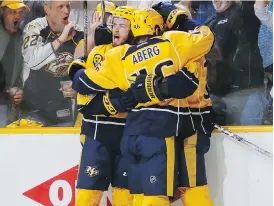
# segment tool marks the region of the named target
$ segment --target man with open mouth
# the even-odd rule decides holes
[[[5,127],[9,123],[16,120],[18,117],[18,110],[14,110],[14,112],[10,112],[11,106],[18,105],[21,103],[23,96],[21,76],[22,66],[22,57],[21,48],[22,44],[21,39],[22,39],[21,32],[19,26],[22,21],[24,13],[29,11],[29,8],[24,4],[22,0],[14,1],[8,1],[4,0],[0,5],[0,14],[1,18],[0,25],[0,46],[1,44],[0,53],[0,111],[1,115],[0,122],[0,127]]]
[[[74,52],[79,42],[83,37],[83,31],[76,25],[68,19],[71,10],[69,1],[44,1],[42,5],[45,13],[45,17],[35,19],[25,26],[23,36],[23,45],[22,50],[24,61],[24,72],[23,76],[24,82],[24,93],[23,116],[25,118],[40,122],[47,126],[72,126],[74,123],[74,100],[76,93],[71,87],[67,73],[67,68],[73,59]]]

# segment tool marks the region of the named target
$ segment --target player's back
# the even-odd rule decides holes
[[[191,50],[192,53],[190,58],[186,58],[188,62],[183,66],[187,69],[186,70],[194,74],[194,75],[199,81],[198,87],[196,91],[190,96],[186,98],[171,102],[174,107],[178,107],[180,118],[180,124],[179,133],[183,133],[186,134],[194,132],[200,128],[206,133],[212,130],[211,121],[211,108],[212,104],[207,89],[207,69],[205,65],[206,63],[204,56],[210,49],[212,45],[213,41],[213,36],[211,32],[208,27],[202,26],[200,28],[192,32],[191,35],[195,38],[188,39],[190,36],[184,38],[184,40],[178,36],[181,36],[181,32],[175,31],[168,32],[164,33],[163,37],[168,39],[172,42],[182,59],[185,57],[181,54],[186,50]],[[196,49],[188,49],[194,47]],[[204,36],[199,34],[203,33]],[[184,44],[181,43],[183,40]]]
[[[194,73],[195,77],[199,80],[199,85],[196,91],[190,96],[185,99],[186,102],[187,100],[187,105],[182,100],[183,104],[183,106],[187,106],[194,112],[199,109],[203,111],[212,106],[212,103],[210,99],[207,87],[207,67],[205,66],[206,62],[205,58],[200,58],[189,65],[187,66],[189,71]]]
[[[114,48],[107,52],[100,70],[97,72],[91,70],[84,73],[90,79],[92,79],[91,86],[96,87],[95,92],[99,89],[104,89],[108,90],[118,88],[125,91],[129,88],[135,76],[141,73],[154,74],[158,76],[166,77],[176,73],[188,64],[204,56],[211,48],[213,41],[213,36],[208,27],[201,27],[193,33],[179,32],[169,32],[161,37],[156,37],[149,39],[145,42],[133,46],[125,45]],[[153,99],[154,94],[151,88],[146,88],[152,101],[146,104],[140,104],[128,114],[124,135],[140,135],[164,137],[176,135],[178,130],[180,109],[179,104],[179,100],[176,99],[167,106],[160,106],[156,104],[159,103],[158,98]],[[173,104],[177,101],[177,106]]]
[[[192,135],[198,130],[203,132],[206,134],[210,134],[212,130],[211,117],[212,104],[207,88],[207,68],[205,64],[206,62],[204,57],[193,62],[186,66],[189,71],[194,73],[195,77],[199,80],[199,85],[195,92],[190,96],[184,99],[180,99],[179,104],[181,113],[180,116],[180,123],[179,136],[187,138]]]
[[[174,74],[179,71],[180,67],[179,59],[173,46],[169,41],[160,37],[154,37],[145,42],[129,47],[122,58],[122,60],[128,80],[134,79],[134,77],[140,74],[154,74],[158,76],[166,77]],[[152,102],[144,105],[147,106],[155,103],[156,102]]]
[[[174,74],[180,70],[180,60],[173,45],[171,44],[169,40],[158,37],[154,37],[143,43],[129,47],[122,58],[125,74],[130,82],[131,78],[140,74],[154,74],[158,76],[166,77]],[[127,120],[127,125],[124,133],[133,135],[142,133],[144,135],[153,135],[163,137],[175,135],[178,119],[177,112],[178,108],[171,105],[165,106],[160,106],[156,104],[158,102],[154,101],[144,104],[139,104],[136,109],[134,109],[129,114]]]

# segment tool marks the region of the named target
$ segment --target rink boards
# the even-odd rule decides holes
[[[0,131],[0,169],[0,205],[11,206],[38,206],[42,205],[47,206],[73,206],[75,198],[77,171],[81,148],[79,140],[78,130],[72,129],[65,130],[68,134],[64,134],[64,130],[56,130],[56,135],[48,130],[27,131],[23,131],[24,134],[7,134],[11,132]],[[272,160],[256,154],[256,152],[249,150],[239,144],[228,139],[224,134],[214,133],[211,140],[211,148],[208,154],[206,155],[208,179],[211,194],[216,206],[272,206],[272,201],[273,165]],[[263,132],[254,131],[254,129],[248,129],[240,130],[245,132],[237,134],[256,144],[264,149],[272,152],[273,143],[272,128],[264,128]],[[111,194],[106,191],[101,202],[101,206],[111,206]],[[170,204],[173,206],[178,206],[183,204],[178,200]]]

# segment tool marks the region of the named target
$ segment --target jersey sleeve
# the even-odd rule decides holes
[[[43,43],[43,38],[40,34],[40,32],[44,23],[43,20],[45,19],[41,18],[43,19],[39,19],[33,21],[26,25],[26,26],[23,33],[23,38],[22,53],[24,60],[24,64],[29,67],[29,69],[35,70],[39,70],[40,69],[45,65],[51,62],[56,59],[55,51],[51,42],[47,43]]]
[[[116,48],[118,49],[113,49],[107,52],[100,68],[99,71],[97,71],[93,69],[87,69],[85,72],[86,76],[90,79],[97,85],[104,89],[109,90],[117,88],[123,89],[119,84],[119,80],[124,77],[124,69],[123,65],[121,61],[121,56],[120,49]]]
[[[84,115],[84,114],[88,114],[89,116],[94,115],[100,115],[109,116],[110,114],[104,105],[103,100],[105,93],[101,92],[102,93],[99,93],[94,96],[89,96],[77,94],[77,105],[78,111]]]
[[[175,48],[177,52],[178,58],[180,59],[181,63],[181,67],[185,66],[187,63],[192,62],[202,57],[209,52],[212,46],[214,39],[213,33],[211,32],[209,28],[205,26],[202,26],[190,32],[186,33],[187,32],[183,32],[175,31],[167,32],[162,36],[165,38],[169,39]]]
[[[185,98],[191,95],[195,92],[199,85],[199,79],[196,77],[194,72],[185,67],[183,67],[183,68],[176,73],[176,74],[166,77],[165,80],[167,83],[168,92],[167,92],[169,97],[176,98],[180,99]]]
[[[98,72],[94,69],[81,69],[74,75],[73,80],[73,89],[74,89],[81,94],[86,95],[95,95],[100,92],[105,92],[112,89],[119,88],[119,84],[118,83],[120,78],[118,74],[124,74],[124,70],[122,62],[118,60],[120,57],[119,52],[111,51],[110,51],[105,55],[105,59],[102,64]]]

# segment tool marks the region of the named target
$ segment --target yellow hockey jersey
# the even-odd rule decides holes
[[[146,42],[133,46],[127,45],[120,46],[112,49],[106,54],[102,65],[99,71],[88,69],[85,72],[86,76],[90,79],[92,83],[89,87],[93,88],[95,93],[103,89],[108,90],[118,88],[126,91],[130,86],[132,77],[141,73],[155,74],[158,76],[166,77],[174,74],[184,67],[204,56],[211,48],[213,41],[213,35],[208,27],[202,26],[193,32],[189,33],[173,31],[167,32],[161,37],[155,37],[150,39]],[[159,102],[150,102],[149,104],[141,105],[136,109],[132,110],[128,116],[126,134],[138,135],[145,134],[143,135],[171,136],[176,134],[179,117],[178,108],[179,104],[179,100],[175,100],[165,107],[160,107],[156,105]]]
[[[123,113],[108,117],[100,114],[100,107],[103,103],[102,101],[92,102],[96,100],[94,95],[81,95],[79,92],[77,95],[77,104],[80,112],[82,112],[83,116],[81,131],[81,134],[84,134],[88,136],[95,137],[99,141],[103,143],[113,151],[119,153],[119,149],[120,139],[123,133],[125,122],[126,113]],[[107,45],[103,45],[97,46],[89,53],[85,66],[87,70],[92,70],[98,72],[101,66],[104,59],[105,53],[111,49],[112,49],[112,43]],[[92,112],[86,107],[92,106]],[[98,116],[90,113],[96,113],[98,110]],[[103,95],[104,93],[99,94]],[[89,104],[94,103],[91,105]]]
[[[112,44],[108,44],[106,45],[102,45],[94,47],[94,49],[89,53],[85,66],[87,70],[92,70],[98,72],[103,63],[105,54],[111,49],[113,48]],[[85,106],[88,102],[92,101],[92,100],[94,96],[90,95],[82,95],[78,93],[78,99],[77,103],[80,108]],[[128,115],[124,113],[123,114],[122,113],[115,115],[114,115],[110,117],[120,118],[124,118]],[[97,114],[99,115],[93,115],[99,117],[105,115]],[[92,115],[87,115],[90,116]]]
[[[210,136],[213,129],[212,121],[211,116],[212,118],[212,103],[209,94],[207,90],[207,72],[206,61],[204,57],[203,57],[193,62],[187,66],[188,70],[194,73],[195,77],[199,80],[199,84],[197,90],[190,96],[184,99],[179,99],[180,111],[181,111],[180,115],[179,136],[185,138],[186,138],[194,134],[198,130]]]
[[[90,52],[86,61],[85,67],[90,70],[100,71],[99,70],[99,69],[102,64],[103,59],[106,52],[112,48],[112,44],[107,44],[109,45],[102,45],[94,47],[91,52]],[[86,104],[92,100],[94,96],[90,95],[81,95],[79,92],[77,95],[77,102],[78,106],[80,109],[86,105]]]

